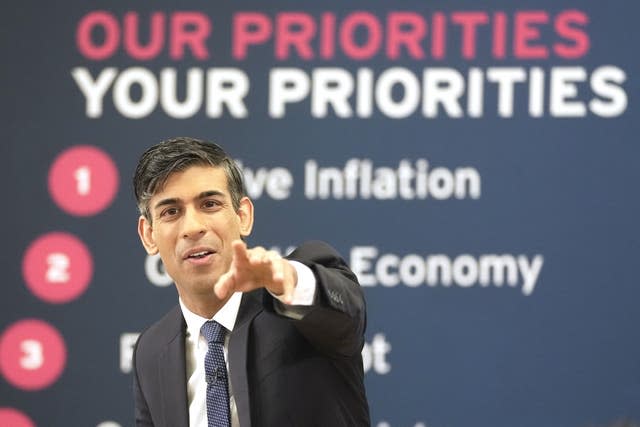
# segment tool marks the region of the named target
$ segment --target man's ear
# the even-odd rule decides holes
[[[154,255],[158,253],[158,249],[153,238],[152,232],[152,228],[151,224],[145,217],[141,215],[138,221],[138,233],[141,240],[142,244],[149,255]]]
[[[254,215],[254,207],[250,199],[245,196],[240,200],[240,204],[237,213],[240,223],[240,233],[242,237],[247,237],[251,233],[253,225]]]

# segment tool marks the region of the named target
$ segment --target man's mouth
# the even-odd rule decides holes
[[[211,251],[200,251],[202,252],[197,252],[189,255],[187,258],[196,259],[200,259],[214,253]]]
[[[199,248],[194,248],[188,251],[184,255],[184,260],[197,261],[203,261],[209,258],[217,252],[214,249],[206,247],[201,247]]]

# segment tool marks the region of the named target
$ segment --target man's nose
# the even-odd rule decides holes
[[[183,228],[182,233],[183,237],[188,238],[198,238],[206,232],[206,224],[205,220],[204,215],[196,210],[197,209],[187,208],[184,215],[183,222]]]

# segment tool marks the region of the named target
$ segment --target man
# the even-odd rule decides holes
[[[179,304],[139,337],[134,354],[134,389],[137,426],[176,427],[237,426],[369,426],[368,407],[364,390],[361,351],[364,343],[365,305],[362,291],[355,276],[333,249],[321,242],[304,243],[286,259],[263,248],[247,248],[242,240],[250,234],[253,223],[253,205],[245,193],[241,172],[231,158],[217,145],[189,138],[175,138],[151,147],[142,155],[134,176],[134,190],[140,213],[138,232],[148,254],[159,254],[178,291]]]

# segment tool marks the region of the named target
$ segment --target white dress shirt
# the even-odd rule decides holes
[[[207,387],[205,376],[204,360],[208,349],[207,340],[199,333],[202,326],[207,320],[215,320],[231,332],[234,328],[241,300],[242,293],[236,292],[218,312],[210,319],[204,318],[192,312],[186,307],[181,299],[179,301],[181,309],[187,325],[185,345],[187,390],[189,406],[189,427],[207,427],[206,393]],[[314,302],[316,287],[316,280],[311,270],[305,265],[295,261],[289,261],[296,270],[298,280],[294,291],[293,300],[290,306],[280,302],[275,305],[275,309],[279,314],[293,318],[299,318],[303,316],[306,308],[300,306],[311,306]],[[232,427],[239,427],[238,413],[230,381],[229,382],[229,390],[231,421]],[[227,368],[229,369],[228,355],[229,333],[225,338],[223,350]]]

